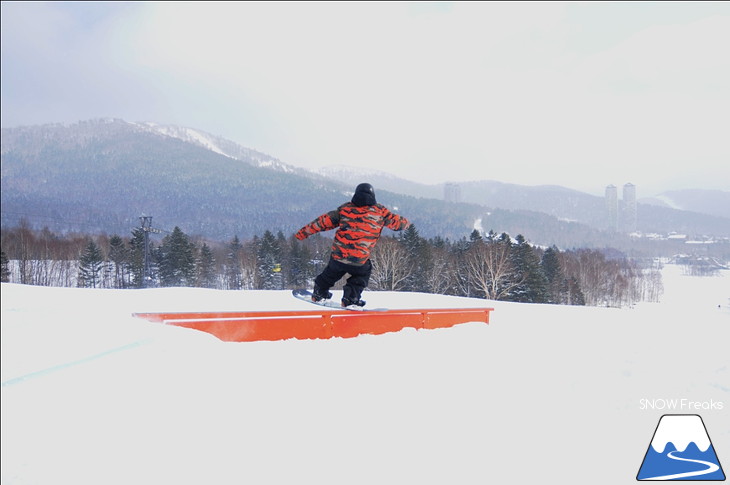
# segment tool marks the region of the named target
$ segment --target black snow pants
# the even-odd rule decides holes
[[[363,291],[368,285],[372,268],[370,260],[360,266],[347,264],[330,258],[328,264],[322,272],[315,279],[315,285],[324,292],[328,291],[330,288],[346,274],[350,274],[343,289],[343,297],[351,301],[359,301]]]

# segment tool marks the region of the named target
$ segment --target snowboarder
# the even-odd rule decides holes
[[[364,306],[365,302],[360,299],[362,292],[368,285],[372,267],[370,260],[371,252],[377,242],[384,226],[397,232],[407,228],[411,223],[405,218],[393,213],[386,207],[377,203],[373,186],[368,183],[362,183],[357,186],[351,201],[343,204],[335,210],[323,214],[309,224],[300,229],[294,236],[301,241],[316,233],[337,228],[334,238],[329,261],[326,267],[315,279],[312,300],[316,302],[333,297],[329,289],[346,274],[350,274],[343,289],[342,306]]]

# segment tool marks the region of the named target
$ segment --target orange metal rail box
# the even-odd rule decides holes
[[[304,339],[323,339],[335,337],[349,338],[364,334],[380,334],[399,331],[405,328],[427,329],[444,328],[467,322],[478,322],[489,323],[489,316],[493,308],[462,308],[458,309],[419,309],[372,311],[331,310],[313,311],[273,311],[215,312],[173,313],[135,313],[134,316],[156,322],[194,329],[209,333],[224,341],[233,342],[241,342],[267,340]]]

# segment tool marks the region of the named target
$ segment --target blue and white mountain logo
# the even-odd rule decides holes
[[[641,481],[692,480],[724,481],[726,478],[708,434],[703,421],[699,415],[664,415],[660,419],[639,471],[636,478]]]

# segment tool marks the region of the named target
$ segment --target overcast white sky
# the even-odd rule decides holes
[[[671,188],[730,189],[730,2],[218,2],[2,2],[2,127],[108,117],[184,125],[222,136],[295,165],[312,168],[336,164],[366,166],[425,183],[485,179],[529,185],[557,184],[601,195],[606,184],[636,183],[640,197]]]

